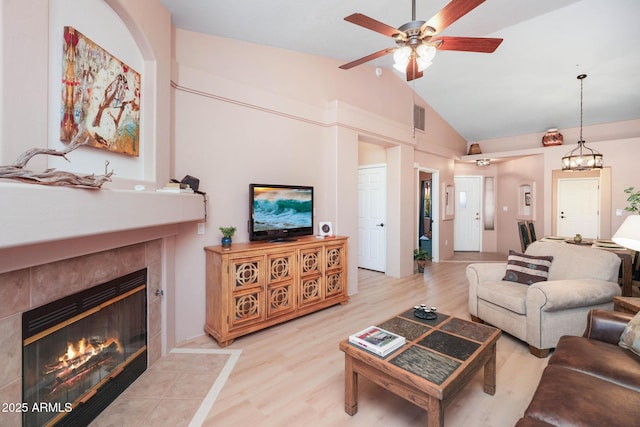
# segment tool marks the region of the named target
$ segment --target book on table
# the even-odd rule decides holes
[[[406,341],[404,337],[383,329],[376,326],[371,326],[349,337],[349,342],[376,354],[384,357],[405,344]]]

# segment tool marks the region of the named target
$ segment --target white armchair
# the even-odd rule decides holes
[[[539,357],[546,357],[562,335],[582,335],[585,329],[588,311],[595,308],[611,310],[613,306],[613,297],[622,294],[617,281],[621,259],[615,254],[602,250],[565,243],[545,242],[538,241],[530,245],[524,253],[536,256],[553,256],[547,280],[528,285],[504,280],[507,263],[475,263],[467,266],[466,273],[469,283],[469,309],[472,320],[486,322],[529,344],[530,352]]]

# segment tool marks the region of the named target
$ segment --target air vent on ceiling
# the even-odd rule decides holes
[[[414,129],[425,131],[426,127],[425,108],[422,107],[414,104],[414,113],[413,115]]]

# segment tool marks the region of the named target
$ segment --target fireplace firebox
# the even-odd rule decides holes
[[[100,413],[147,368],[147,299],[146,292],[147,270],[143,269],[23,313],[23,426],[85,426]]]

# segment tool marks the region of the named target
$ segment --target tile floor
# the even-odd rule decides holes
[[[211,339],[196,339],[176,349],[161,359],[140,376],[125,392],[90,424],[91,427],[116,427],[161,426],[174,427],[183,426],[196,427],[200,426],[209,412],[241,353],[241,350],[228,350],[213,348]]]

